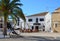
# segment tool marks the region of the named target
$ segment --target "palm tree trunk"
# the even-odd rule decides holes
[[[3,32],[4,38],[6,34],[7,36],[7,17],[8,16],[4,15],[4,23]]]

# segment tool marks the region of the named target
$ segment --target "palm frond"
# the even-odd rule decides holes
[[[14,12],[16,12],[16,16],[17,15],[25,21],[26,21],[25,15],[23,13],[21,8],[19,9],[15,9]]]
[[[13,4],[20,1],[21,0],[13,0],[9,3],[12,4]]]
[[[1,0],[0,1],[0,7],[2,2],[1,1]]]
[[[9,6],[10,10],[11,8],[15,8],[19,6],[22,6],[24,4],[18,3],[12,3],[14,4],[10,3]]]
[[[24,4],[20,3],[15,3],[15,5],[22,6]]]
[[[1,4],[0,6],[0,12],[2,9]]]
[[[15,20],[16,24],[17,22],[17,17],[13,15],[11,15],[12,19]]]

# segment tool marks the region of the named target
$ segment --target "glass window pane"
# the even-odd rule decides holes
[[[29,22],[32,22],[32,19],[28,19]]]
[[[43,17],[42,19],[41,17],[40,21],[44,21]]]

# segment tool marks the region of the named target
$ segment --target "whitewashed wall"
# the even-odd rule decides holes
[[[41,27],[44,23],[45,26],[45,21],[44,21],[40,21],[40,18],[44,18],[44,20],[45,20],[45,16],[31,16],[33,17],[28,17],[26,18],[26,22],[30,25],[30,29],[33,25],[33,23],[36,23],[36,18],[38,18],[38,23],[41,23]],[[32,19],[32,22],[28,22],[28,19]]]
[[[41,23],[41,26],[45,25],[45,31],[51,31],[51,14],[49,13],[44,16],[31,16],[31,17],[26,17],[26,23],[24,24],[24,21],[21,18],[19,23],[21,24],[19,25],[20,28],[22,27],[22,30],[23,28],[26,28],[26,29],[30,28],[30,29],[33,29],[31,28],[33,26],[33,23],[36,23],[36,18],[38,18],[38,23]],[[28,22],[28,19],[33,19],[32,22]],[[40,21],[40,18],[44,18],[44,21]],[[24,26],[24,25],[26,25]],[[21,26],[22,25],[22,26]]]
[[[49,12],[45,17],[45,31],[51,31],[51,14]]]

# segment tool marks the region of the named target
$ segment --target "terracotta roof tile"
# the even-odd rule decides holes
[[[60,14],[60,12],[52,12],[52,14]]]
[[[56,10],[60,9],[60,7],[56,9],[54,10]]]
[[[43,12],[41,13],[40,13],[28,16],[26,17],[37,16],[44,16],[49,12]]]

